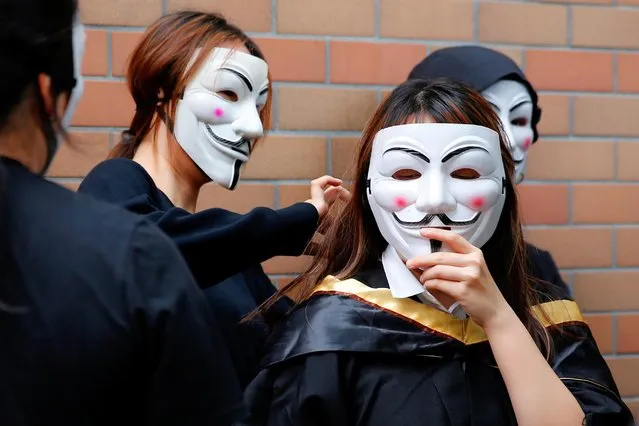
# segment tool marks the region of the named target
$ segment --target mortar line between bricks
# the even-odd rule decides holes
[[[569,225],[574,225],[574,190],[573,183],[571,180],[568,186],[568,219]]]
[[[376,38],[380,38],[381,36],[381,0],[375,0],[375,20],[374,37]]]
[[[328,135],[326,139],[326,168],[327,174],[333,176],[332,157],[332,153],[333,149],[332,144],[332,135]]]
[[[325,48],[325,83],[330,84],[331,82],[331,54],[330,39],[327,37],[324,38]]]
[[[340,89],[369,90],[393,90],[397,85],[395,84],[382,84],[360,83],[346,83],[332,82],[328,84],[325,82],[307,82],[285,81],[277,81],[278,86],[283,87],[308,88],[322,88],[329,89],[333,88]],[[639,93],[622,93],[600,92],[576,91],[544,90],[540,90],[537,92],[541,95],[576,96],[590,97],[594,98],[597,97],[626,98],[639,100]],[[98,75],[95,79],[101,79]]]
[[[617,355],[618,353],[618,319],[617,315],[612,315],[612,346],[613,354]]]
[[[271,0],[271,33],[273,34],[277,34],[277,0]]]
[[[111,31],[107,31],[107,53],[106,51],[107,57],[107,76],[109,79],[113,78],[113,58],[112,60],[113,50],[112,33]],[[87,79],[87,77],[83,77],[83,79]]]
[[[397,43],[404,44],[458,46],[472,44],[473,39],[461,40],[406,38],[366,36],[355,36],[320,34],[284,33],[275,33],[276,39],[292,39],[304,41],[313,41],[318,39],[318,37],[328,37],[331,41],[344,42],[355,42],[384,43],[393,44]],[[639,44],[635,47],[609,46],[586,46],[576,45],[572,46],[555,44],[513,43],[493,41],[480,41],[477,43],[490,48],[525,48],[538,50],[600,52],[612,52],[617,51],[635,53],[639,52]],[[270,32],[246,32],[249,36],[257,38],[264,37],[273,38],[274,33]],[[142,31],[145,27],[108,27],[120,31]],[[92,26],[93,29],[104,29],[107,27],[96,26]]]
[[[567,19],[566,26],[566,43],[569,48],[572,48],[573,42],[572,38],[573,28],[573,18],[572,20],[573,12],[572,4],[567,6],[566,21]]]
[[[280,186],[279,180],[274,186],[274,190],[273,195],[274,193],[274,198],[273,203],[274,209],[279,209],[280,207]],[[244,183],[244,182],[245,181],[241,182]]]
[[[611,232],[611,257],[612,265],[610,269],[613,270],[617,270],[618,268],[617,242],[617,237],[619,230],[616,225],[613,224]]]
[[[612,92],[615,93],[619,93],[618,84],[618,72],[619,68],[618,64],[619,56],[617,51],[616,50],[613,54],[612,70],[613,74],[612,76],[613,80],[613,88]]]
[[[168,0],[162,0],[162,14],[164,15],[168,13]]]
[[[473,40],[474,44],[480,43],[479,42],[479,0],[473,0]]]

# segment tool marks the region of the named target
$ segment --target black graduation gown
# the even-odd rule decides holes
[[[357,276],[369,285],[354,279],[340,281],[330,276],[318,286],[312,297],[299,306],[275,329],[262,370],[244,394],[250,413],[246,424],[253,426],[389,426],[514,426],[516,421],[506,388],[483,331],[471,320],[462,321],[434,308],[410,299],[395,299],[391,296],[382,268]],[[554,370],[579,402],[587,416],[587,425],[628,426],[633,424],[632,416],[620,397],[612,376],[574,302],[565,299],[543,303],[544,308],[560,329],[551,332],[556,350],[551,361]]]
[[[241,391],[235,384],[230,359],[216,348],[223,345],[221,337],[210,332],[215,326],[210,310],[181,256],[169,239],[151,223],[118,208],[72,192],[31,173],[19,163],[0,158],[0,426],[172,425],[226,425],[243,413],[242,407],[234,403]]]

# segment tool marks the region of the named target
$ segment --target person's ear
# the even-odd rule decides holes
[[[40,95],[43,100],[44,105],[47,115],[53,116],[55,111],[55,116],[59,119],[64,116],[64,113],[68,105],[69,98],[69,94],[65,93],[60,94],[54,99],[52,88],[51,76],[41,72],[38,76],[38,90],[40,91]]]

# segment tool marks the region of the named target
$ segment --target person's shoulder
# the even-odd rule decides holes
[[[569,288],[562,278],[556,263],[550,252],[528,243],[526,243],[527,254],[531,269],[531,273],[535,281],[535,287],[539,295],[542,302],[547,301],[561,299],[571,299],[571,293]]]
[[[77,192],[84,193],[89,193],[92,195],[99,195],[106,191],[108,192],[119,191],[126,188],[135,192],[140,191],[148,192],[150,188],[155,186],[150,176],[142,166],[133,160],[125,158],[115,158],[105,160],[96,165],[85,177],[79,187]]]

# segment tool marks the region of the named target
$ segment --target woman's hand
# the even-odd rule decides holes
[[[493,279],[485,262],[482,251],[471,244],[460,235],[454,232],[435,228],[423,228],[419,234],[428,239],[439,240],[454,252],[440,252],[421,255],[407,261],[407,267],[413,270],[418,268],[423,270],[419,279],[426,289],[433,292],[436,297],[437,293],[444,293],[459,302],[469,316],[480,326],[485,329],[490,327],[504,317],[508,317],[514,313],[504,298]]]
[[[347,201],[350,197],[350,192],[340,185],[342,185],[342,180],[326,175],[312,181],[310,190],[311,194],[311,199],[305,201],[312,204],[316,207],[319,215],[321,221],[326,215],[331,205],[339,198]]]

